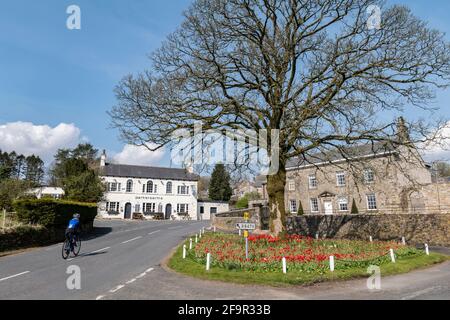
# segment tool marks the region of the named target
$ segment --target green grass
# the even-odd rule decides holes
[[[255,284],[277,286],[300,285],[305,285],[327,281],[336,281],[353,279],[357,278],[368,277],[367,268],[363,267],[358,267],[342,270],[329,271],[323,274],[312,272],[289,271],[289,264],[287,274],[282,274],[280,261],[280,271],[267,272],[236,270],[229,270],[222,268],[211,266],[209,271],[205,271],[205,265],[199,263],[190,258],[182,259],[182,245],[180,245],[168,262],[168,267],[177,272],[197,278],[209,280],[213,280],[243,284]],[[406,257],[397,260],[396,263],[385,263],[380,266],[382,276],[385,276],[406,273],[416,269],[424,268],[450,259],[450,257],[432,252],[429,256],[425,255]]]

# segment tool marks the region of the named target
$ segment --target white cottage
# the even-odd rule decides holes
[[[105,200],[99,204],[99,215],[106,218],[132,219],[138,215],[148,219],[162,219],[181,220],[185,219],[196,220],[209,220],[209,214],[202,210],[198,204],[197,186],[199,177],[190,170],[185,169],[113,164],[107,163],[105,153],[102,154],[100,167],[101,176],[106,186]],[[218,202],[216,212],[224,212],[229,210],[228,206]]]

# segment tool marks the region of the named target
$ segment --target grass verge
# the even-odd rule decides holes
[[[280,261],[280,271],[264,272],[240,270],[229,270],[217,267],[213,267],[208,271],[205,270],[205,265],[199,263],[190,258],[182,259],[182,244],[176,250],[174,254],[169,260],[167,266],[171,269],[182,274],[206,280],[212,280],[242,284],[254,284],[276,286],[303,285],[310,285],[316,283],[328,281],[339,281],[360,278],[369,276],[366,268],[359,267],[320,274],[312,272],[303,272],[293,271],[289,272],[289,267],[287,274],[282,274]],[[415,270],[425,268],[445,261],[450,260],[449,256],[435,253],[431,253],[429,256],[425,255],[400,258],[396,263],[385,263],[380,266],[382,277],[386,276],[405,273]]]

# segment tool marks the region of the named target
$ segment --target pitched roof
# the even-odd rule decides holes
[[[381,142],[377,143],[352,146],[343,148],[344,157],[339,150],[320,152],[310,155],[306,155],[303,157],[295,157],[288,160],[286,164],[286,168],[296,168],[313,164],[314,165],[324,163],[324,164],[337,161],[349,159],[358,159],[364,157],[382,155],[388,153],[393,153],[396,149],[392,144],[382,143]]]
[[[139,178],[154,179],[175,180],[194,181],[199,181],[199,176],[193,173],[189,173],[186,169],[157,167],[143,166],[112,164],[107,163],[104,167],[101,168],[102,171],[101,174],[103,176],[120,177]]]

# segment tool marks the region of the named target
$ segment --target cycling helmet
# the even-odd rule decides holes
[[[78,219],[80,218],[80,214],[76,213],[73,215],[73,218]]]

